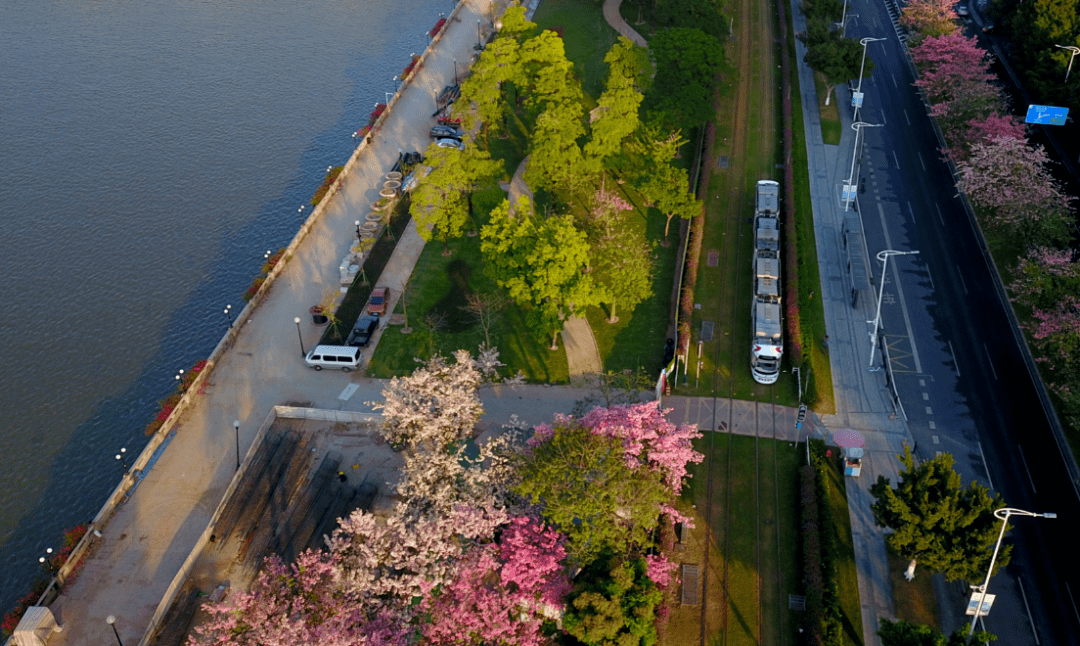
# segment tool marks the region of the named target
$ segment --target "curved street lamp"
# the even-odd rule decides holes
[[[858,141],[860,132],[863,127],[883,127],[884,124],[871,124],[859,121],[856,121],[850,125],[856,133],[855,141],[853,149],[853,157],[849,177],[845,182],[843,195],[844,203],[844,211],[846,212],[851,202],[854,201],[854,187],[853,183],[854,169],[858,152]]]
[[[883,268],[879,288],[875,319],[867,322],[874,324],[874,330],[870,333],[871,353],[869,367],[872,369],[874,365],[874,355],[877,343],[877,334],[880,324],[880,316],[883,291],[887,269],[887,261],[890,256],[915,255],[919,254],[919,251],[907,251],[883,250],[876,255],[877,259],[883,263]]]
[[[994,511],[994,516],[1002,521],[1001,528],[986,577],[982,585],[977,587],[979,597],[970,628],[967,641],[970,642],[979,616],[984,614],[982,608],[986,596],[986,592],[1003,536],[1007,528],[1009,517],[1013,515],[1032,517],[1053,518],[1057,517],[1056,513],[1049,512],[1045,513],[1036,513],[1018,509],[1005,507]]]
[[[1074,46],[1063,46],[1055,44],[1055,47],[1067,50],[1071,52],[1069,62],[1065,79],[1063,83],[1067,83],[1067,82],[1075,56],[1080,54],[1080,47]]]

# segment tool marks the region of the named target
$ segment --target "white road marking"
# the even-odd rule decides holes
[[[926,171],[926,167],[923,159],[921,155],[921,152],[917,151],[918,159],[919,157],[920,164],[925,172]]]
[[[898,89],[898,85],[894,75],[890,73],[890,77],[895,87]]]
[[[1040,645],[1040,641],[1038,635],[1030,609],[1022,581],[1022,577],[1017,577],[1024,604],[1035,640],[1036,646]]]
[[[1078,622],[1080,622],[1080,610],[1077,609],[1076,603],[1068,583],[1066,580],[1065,584],[1069,598],[1075,614],[1077,618]]]
[[[910,344],[912,356],[915,366],[915,370],[917,374],[922,374],[921,362],[912,330],[903,290],[899,280],[899,276],[896,259],[891,265],[897,278],[895,282]],[[891,242],[882,205],[878,203],[879,216],[884,234],[886,245],[886,249],[894,249]]]
[[[990,354],[988,349],[985,343],[983,343],[984,349],[986,353],[988,362],[995,380],[999,380],[995,370],[991,359],[990,358]]]
[[[935,430],[936,428],[936,423],[932,420],[928,422],[929,427],[931,430]]]
[[[906,113],[906,109],[903,111],[905,118],[906,121],[909,126],[911,125],[911,122],[907,112]]]
[[[927,406],[926,408],[925,406],[925,411],[927,415],[931,415],[933,414],[932,407]]]
[[[982,441],[978,441],[980,452],[990,487],[990,489],[994,489],[994,487],[985,456],[981,442]]]
[[[1035,488],[1034,482],[1021,446],[1017,444],[1017,449],[1021,458],[1023,466],[1027,475],[1032,488],[1032,493],[1037,493],[1036,486]]]
[[[883,124],[883,125],[887,125],[887,122],[884,111],[880,114]]]
[[[948,342],[950,349],[950,353],[953,357],[955,369],[958,377],[961,376],[956,355],[950,339]]]
[[[943,218],[942,213],[938,205],[935,202],[935,208],[937,211],[939,218],[939,220],[943,227],[945,224]]]
[[[346,401],[350,399],[352,395],[356,392],[358,388],[358,384],[349,384],[342,392],[338,397],[340,400],[344,400]]]
[[[925,401],[929,400],[929,396],[928,393],[924,392],[923,391],[922,396],[924,401]]]
[[[966,295],[970,294],[967,287],[966,288],[966,283],[963,278],[962,273],[958,264],[956,267],[958,276],[960,280],[963,289]]]
[[[894,161],[895,162],[898,169],[900,168],[900,166],[895,151],[893,151]]]
[[[935,434],[931,436],[932,442],[932,443],[936,445],[940,443],[940,440],[938,435]]]
[[[931,284],[932,290],[936,291],[936,287],[932,278],[931,272],[930,271],[928,267],[927,268],[927,272],[928,280],[929,278]]]

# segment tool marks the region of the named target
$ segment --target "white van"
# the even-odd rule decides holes
[[[327,368],[338,368],[346,372],[359,368],[362,356],[360,347],[326,345],[318,345],[305,356],[306,363],[317,371]]]

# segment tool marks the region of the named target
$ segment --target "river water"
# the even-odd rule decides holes
[[[175,375],[209,354],[228,326],[224,306],[242,309],[241,295],[259,270],[265,251],[285,247],[311,209],[298,212],[318,186],[328,165],[345,163],[353,148],[350,134],[367,123],[368,112],[396,86],[392,79],[428,42],[427,31],[454,7],[452,0],[262,0],[258,2],[238,0],[53,0],[0,2],[0,392],[0,612],[5,612],[29,587],[46,547],[58,547],[62,530],[93,518],[124,470],[114,456],[122,446],[132,458],[145,446],[144,427],[175,384]]]

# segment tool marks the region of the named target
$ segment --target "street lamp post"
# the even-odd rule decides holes
[[[358,240],[358,242],[362,240],[360,225],[361,224],[359,220],[356,220],[354,223],[356,228],[356,232]]]
[[[1055,44],[1055,48],[1056,47],[1070,51],[1071,53],[1065,79],[1063,83],[1067,83],[1067,82],[1075,56],[1080,54],[1080,47],[1074,46],[1063,46]]]
[[[231,315],[231,304],[229,304],[225,307],[224,311],[229,323],[229,327],[232,328],[234,323],[234,321]]]
[[[1041,514],[1013,508],[1002,508],[994,511],[994,516],[1003,522],[1001,528],[988,570],[986,578],[981,586],[976,587],[979,597],[969,631],[967,640],[969,643],[975,629],[976,622],[982,613],[982,607],[986,596],[986,592],[994,567],[1002,539],[1007,528],[1009,517],[1013,515],[1032,517],[1053,518],[1057,517],[1056,513],[1049,512]]]
[[[294,321],[298,332],[298,336],[300,343],[303,358],[306,357],[306,350],[305,352],[302,336],[300,329],[300,318],[295,316]]]
[[[235,432],[236,442],[236,469],[238,470],[240,465],[239,448],[239,433],[240,421],[236,419],[233,423]]]
[[[182,390],[184,386],[183,377],[185,371],[183,369],[179,369],[177,376],[176,374],[173,378],[177,381],[178,387]]]
[[[110,625],[118,642],[119,646],[124,646],[121,640],[115,625],[116,619],[114,615],[110,615],[106,617],[106,623]]]
[[[476,49],[478,50],[482,50],[483,46],[482,47],[481,28],[481,21],[479,18],[477,21],[477,31],[478,41]]]
[[[913,255],[919,254],[919,251],[907,251],[883,250],[876,255],[877,259],[883,263],[883,268],[880,281],[875,318],[873,321],[868,321],[868,323],[873,323],[874,327],[870,334],[871,352],[869,367],[873,369],[874,363],[874,354],[877,342],[877,334],[880,324],[881,305],[882,301],[883,291],[887,269],[887,261],[890,256]]]
[[[126,447],[122,447],[119,453],[115,455],[115,459],[119,461],[126,472],[129,468],[126,462],[125,456],[126,452]]]
[[[882,127],[883,124],[870,124],[863,122],[857,121],[851,124],[852,129],[856,131],[856,136],[853,149],[853,157],[850,172],[844,186],[844,210],[847,211],[850,203],[854,198],[854,187],[852,183],[854,175],[854,168],[858,153],[858,141],[861,128],[866,127]]]
[[[454,81],[455,85],[459,85],[458,76],[457,62],[455,58],[453,61],[454,65]]]
[[[857,87],[855,91],[854,101],[856,105],[854,113],[853,120],[858,121],[858,111],[861,106],[861,87],[865,66],[865,60],[867,52],[867,47],[870,42],[887,40],[883,38],[875,38],[865,37],[858,42],[863,46],[863,50]]]

